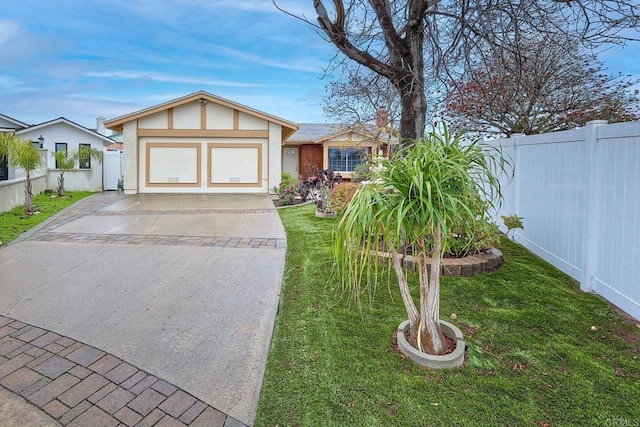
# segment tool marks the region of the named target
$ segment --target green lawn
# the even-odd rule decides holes
[[[24,208],[22,205],[15,208],[11,211],[0,213],[0,246],[5,245],[23,233],[34,227],[61,210],[86,197],[95,193],[89,192],[67,192],[65,197],[61,198],[53,194],[43,193],[34,197],[33,204],[36,209],[40,213],[29,216],[24,216]]]
[[[463,330],[467,344],[468,366],[448,371],[430,371],[419,368],[391,349],[392,330],[405,318],[403,305],[394,282],[379,285],[375,302],[361,314],[342,297],[332,277],[331,232],[337,220],[315,219],[313,205],[279,211],[287,232],[288,252],[282,295],[255,426],[537,426],[640,425],[640,331],[635,324],[620,317],[599,297],[581,292],[571,279],[521,247],[504,239],[501,246],[506,262],[498,271],[469,278],[444,277],[442,282],[441,315],[446,319],[454,312],[457,316],[456,325]]]

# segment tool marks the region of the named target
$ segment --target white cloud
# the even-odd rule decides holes
[[[147,80],[166,83],[182,83],[214,86],[237,87],[251,88],[252,87],[261,87],[262,85],[254,83],[248,83],[193,77],[179,77],[160,73],[144,71],[124,70],[119,71],[89,72],[84,75],[87,77],[112,79],[135,80]]]
[[[288,70],[310,72],[320,72],[323,65],[320,61],[306,57],[293,60],[281,59],[272,59],[257,55],[250,54],[242,51],[225,46],[216,46],[215,48],[221,52],[231,57],[251,63],[269,67]]]
[[[0,75],[0,92],[5,93],[19,93],[31,91],[36,89],[28,87],[25,82],[14,77],[5,75]]]
[[[5,45],[20,34],[22,30],[20,24],[14,21],[2,20],[0,23],[0,46]]]

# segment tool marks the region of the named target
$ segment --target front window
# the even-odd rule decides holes
[[[0,181],[8,180],[8,162],[6,158],[2,159],[0,159]]]
[[[79,144],[79,169],[91,169],[91,157],[90,153],[91,149],[91,144]]]
[[[356,166],[367,161],[367,155],[369,151],[369,147],[329,147],[328,152],[328,168],[337,172],[353,172]]]
[[[64,151],[62,150],[67,151],[67,143],[55,143],[55,152]],[[57,159],[56,161],[55,168],[58,169],[59,169],[59,165]]]

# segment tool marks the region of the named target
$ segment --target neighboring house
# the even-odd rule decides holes
[[[357,127],[334,124],[300,124],[300,129],[284,143],[283,150],[283,171],[305,179],[319,169],[330,169],[341,174],[343,178],[350,179],[356,166],[364,162],[373,154],[386,154],[388,145],[396,143],[396,139],[384,132],[379,132],[375,126],[367,126]]]
[[[51,153],[64,149],[71,150],[85,146],[102,151],[109,145],[114,142],[104,135],[82,126],[63,117],[21,129],[15,132],[18,137],[31,140],[42,149],[47,151],[47,166],[48,172],[47,189],[56,190],[59,172],[56,162]],[[70,191],[84,190],[89,191],[103,191],[103,165],[90,158],[72,170],[65,173],[65,188]],[[103,119],[98,118],[98,130]]]
[[[0,114],[0,133],[13,133],[17,131],[28,127],[29,125],[25,123],[19,121],[8,116]],[[3,159],[5,160],[0,160],[0,181],[6,181],[14,178],[15,172],[9,169],[7,159]]]
[[[147,193],[266,193],[279,184],[281,177],[282,143],[299,128],[296,124],[206,92],[200,91],[159,105],[106,121],[104,126],[114,131],[123,133],[124,151],[124,188],[126,194]]]

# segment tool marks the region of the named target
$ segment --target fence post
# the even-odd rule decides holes
[[[511,198],[512,202],[510,205],[511,210],[505,214],[509,215],[513,215],[511,214],[520,215],[520,195],[521,191],[520,188],[518,147],[519,139],[526,135],[522,133],[511,134],[510,138],[511,152],[513,164],[513,177],[511,185]],[[518,242],[518,231],[517,229],[513,231],[513,240]]]
[[[585,136],[588,153],[588,160],[587,173],[589,178],[587,191],[589,195],[587,205],[587,219],[583,239],[584,244],[583,255],[582,278],[580,281],[580,289],[589,293],[593,288],[593,279],[595,275],[596,263],[597,255],[600,250],[599,245],[599,240],[601,231],[598,222],[602,210],[600,201],[602,197],[602,164],[598,150],[598,133],[597,128],[608,123],[606,120],[595,120],[586,123]]]

